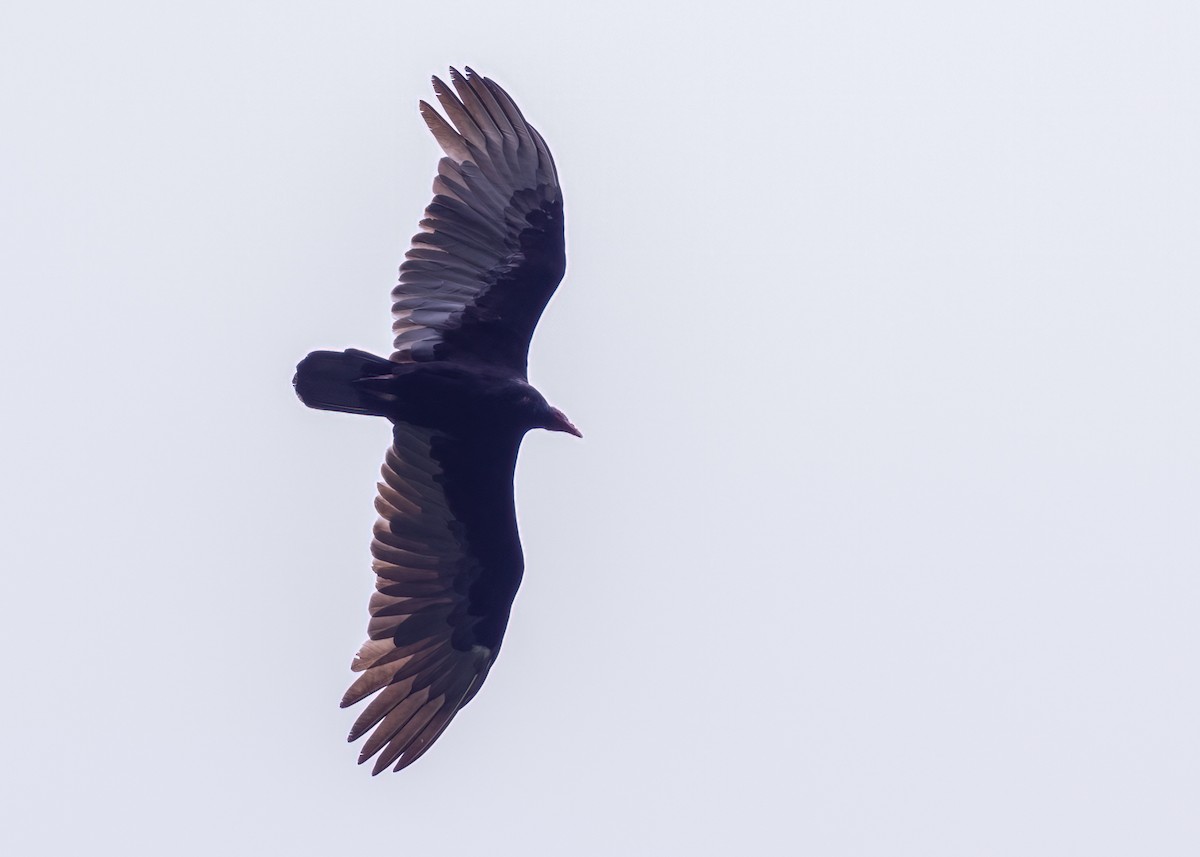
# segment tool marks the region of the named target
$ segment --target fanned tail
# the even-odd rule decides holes
[[[396,366],[391,361],[365,352],[352,349],[343,352],[313,351],[299,363],[293,382],[296,393],[304,404],[315,409],[379,416],[385,415],[379,396],[359,382],[364,379],[390,376]]]

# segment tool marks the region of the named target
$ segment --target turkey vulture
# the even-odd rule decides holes
[[[392,291],[394,350],[388,360],[358,350],[312,352],[298,366],[293,386],[303,403],[312,408],[387,417],[394,427],[375,501],[379,515],[371,548],[377,590],[370,600],[368,636],[351,667],[361,674],[342,697],[343,708],[375,694],[350,731],[351,742],[370,732],[358,762],[377,756],[372,773],[407,767],[424,753],[480,687],[497,656],[524,568],[513,495],[514,465],[524,433],[535,428],[582,434],[527,381],[527,351],[534,328],[565,270],[563,204],[554,162],[544,141],[501,87],[467,68],[465,76],[451,69],[453,89],[434,76],[433,89],[450,122],[424,101],[419,112],[445,153],[433,184],[434,195],[400,269],[399,283]]]

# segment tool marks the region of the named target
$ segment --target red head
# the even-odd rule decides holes
[[[559,431],[569,433],[577,437],[582,438],[582,434],[570,421],[563,412],[553,407],[549,407],[549,421],[542,427],[552,431]]]

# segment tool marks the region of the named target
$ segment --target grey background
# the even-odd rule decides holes
[[[10,3],[0,19],[0,285],[3,289],[3,745],[0,844],[8,854],[430,854],[1195,855],[1200,848],[1199,397],[1200,330],[1200,8],[1190,2],[633,3]],[[469,64],[504,84],[553,146],[567,193],[570,271],[533,345],[531,377],[587,436],[530,435],[516,486],[528,569],[502,656],[483,691],[423,760],[402,775],[371,779],[342,740],[355,714],[336,708],[365,627],[372,489],[388,434],[385,423],[304,411],[288,385],[295,362],[313,347],[388,349],[388,289],[428,196],[437,152],[414,107],[448,64]]]

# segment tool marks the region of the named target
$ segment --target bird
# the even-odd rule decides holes
[[[524,568],[515,508],[514,473],[519,447],[528,430],[545,429],[582,437],[582,433],[527,380],[528,349],[534,329],[566,270],[563,201],[555,163],[544,140],[500,85],[466,67],[464,74],[451,67],[449,86],[435,75],[432,89],[446,116],[422,100],[419,112],[444,153],[437,166],[432,198],[400,268],[399,282],[392,291],[393,351],[387,359],[356,349],[311,352],[298,364],[292,385],[303,404],[316,409],[384,417],[392,422],[392,441],[382,464],[371,547],[376,587],[369,604],[368,638],[353,659],[351,669],[359,674],[340,701],[343,708],[373,697],[351,727],[350,742],[367,736],[357,761],[375,760],[372,773],[406,768],[424,754],[479,690],[498,655]]]

